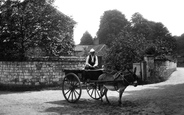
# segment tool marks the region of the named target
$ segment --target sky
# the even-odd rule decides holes
[[[164,24],[172,35],[180,36],[180,35],[184,33],[184,8],[183,3],[184,5],[184,0],[55,0],[55,6],[63,13],[73,18],[77,23],[74,28],[74,38],[75,44],[79,44],[81,38],[86,31],[87,31],[93,36],[91,37],[95,37],[98,30],[99,29],[100,19],[104,12],[105,11],[109,10],[113,10],[115,9],[121,12],[125,15],[126,19],[130,20],[133,14],[137,12],[139,12],[146,19],[156,22],[160,22]]]

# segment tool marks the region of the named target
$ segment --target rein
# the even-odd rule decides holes
[[[116,73],[118,74],[114,76],[114,81],[120,77],[121,72],[120,71]]]
[[[130,83],[123,75],[123,79],[130,85]]]
[[[131,84],[125,77],[125,75],[119,75],[122,73],[120,71],[118,72],[117,73],[114,77],[114,81],[117,80],[120,76],[124,79],[121,79],[126,81],[124,82],[126,82],[130,85]]]

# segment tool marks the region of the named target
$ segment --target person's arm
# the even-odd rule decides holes
[[[85,65],[92,66],[88,63],[89,61],[89,56],[87,56]]]
[[[98,58],[99,57],[95,56],[96,60],[94,66],[94,67],[98,66]]]

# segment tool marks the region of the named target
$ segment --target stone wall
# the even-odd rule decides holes
[[[48,86],[48,85],[52,86],[56,86],[60,85],[63,78],[65,74],[63,71],[65,69],[72,69],[70,70],[77,69],[82,69],[84,68],[85,58],[73,57],[63,57],[61,58],[55,58],[47,59],[49,58],[35,59],[30,60],[32,61],[20,62],[0,61],[0,89],[6,88],[10,89],[14,89],[17,87],[21,89],[30,87],[41,86]],[[154,58],[146,58],[146,60],[142,63],[138,63],[134,64],[134,67],[137,67],[137,73],[143,82],[150,83],[154,83],[162,81],[168,79],[168,78],[176,69],[177,65],[175,62],[159,60],[154,60]]]
[[[184,57],[177,57],[177,67],[184,67]]]
[[[177,65],[177,63],[172,61],[165,61],[159,60],[155,60],[154,66],[155,64],[155,72],[154,70],[155,74],[154,77],[155,75],[155,80],[158,81],[164,81],[168,79],[171,74],[175,71],[176,71]]]
[[[66,58],[62,57],[64,58],[57,58],[47,59],[49,58],[41,59],[34,59],[30,61],[23,62],[19,62],[1,61],[0,64],[0,89],[5,86],[7,87],[7,86],[12,88],[20,86],[27,86],[25,87],[34,86],[39,86],[54,85],[58,85],[61,83],[63,76],[64,78],[64,74],[63,70],[66,69],[82,69],[84,66],[85,58],[81,58],[71,57]]]
[[[140,84],[151,83],[155,83],[167,80],[171,74],[175,71],[176,71],[177,65],[177,63],[172,61],[164,60],[154,59],[153,57],[149,56],[150,57],[146,57],[143,62],[139,63],[134,63],[133,67],[137,67],[137,71],[136,73],[139,77],[140,78],[140,82],[139,82]]]
[[[158,59],[156,59],[149,57],[147,61],[147,77],[146,82],[149,83],[155,83],[167,80],[174,71],[176,71],[177,65],[177,63],[173,61]]]

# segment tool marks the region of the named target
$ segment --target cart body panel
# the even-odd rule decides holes
[[[66,75],[70,73],[72,73],[76,74],[79,78],[81,82],[85,82],[91,80],[98,80],[98,78],[102,73],[103,75],[103,69],[98,69],[90,70],[89,69],[87,70],[85,69],[79,70],[80,69],[72,70],[67,69],[69,70],[64,70],[65,74]]]

